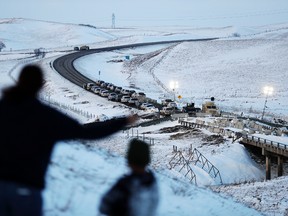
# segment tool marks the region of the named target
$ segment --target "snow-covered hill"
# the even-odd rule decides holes
[[[288,93],[287,84],[287,58],[285,54],[287,45],[287,24],[250,28],[238,28],[234,27],[197,29],[176,27],[170,28],[96,29],[92,27],[21,19],[0,19],[0,40],[7,46],[0,54],[0,84],[2,88],[14,82],[22,65],[28,63],[39,63],[45,70],[46,84],[41,96],[51,104],[55,101],[66,105],[65,112],[83,122],[91,121],[104,114],[109,117],[138,112],[138,111],[96,96],[74,85],[60,76],[50,66],[55,58],[72,49],[74,45],[87,44],[92,48],[150,41],[210,37],[221,37],[221,39],[207,42],[197,42],[163,45],[101,53],[81,58],[75,62],[75,67],[88,76],[94,79],[101,79],[126,87],[132,83],[152,97],[158,100],[165,96],[173,96],[170,91],[166,92],[164,86],[168,87],[171,79],[179,81],[179,89],[175,92],[183,96],[179,104],[192,100],[199,104],[206,98],[214,95],[221,108],[257,115],[263,107],[265,98],[262,92],[262,85],[274,84],[275,94],[267,100],[267,114],[287,118],[287,100]],[[162,197],[159,210],[159,215],[242,215],[283,215],[287,208],[288,198],[285,193],[273,193],[275,187],[285,188],[288,181],[285,176],[279,180],[245,185],[214,188],[218,192],[228,194],[228,198],[213,192],[203,185],[216,185],[213,179],[195,167],[195,171],[198,175],[198,184],[201,188],[189,183],[187,179],[167,167],[169,160],[173,155],[173,144],[184,151],[196,147],[219,168],[224,182],[228,184],[264,180],[264,168],[252,161],[245,148],[238,143],[232,143],[231,139],[225,137],[218,143],[204,139],[212,135],[207,130],[191,131],[186,135],[185,131],[163,132],[163,128],[173,127],[179,123],[175,121],[147,127],[138,127],[133,130],[154,140],[152,166],[159,180]],[[56,149],[47,178],[47,189],[44,194],[46,202],[45,215],[97,215],[97,205],[102,193],[122,174],[126,171],[124,157],[127,140],[126,132],[95,142],[86,142],[84,146],[78,143],[61,143]],[[34,54],[25,51],[43,47],[49,51],[43,59],[35,58]],[[123,63],[116,63],[110,60],[123,59],[128,55],[132,59]],[[267,198],[272,197],[278,204],[278,208]],[[264,187],[267,193],[258,192]],[[41,34],[37,33],[36,29],[41,30]],[[230,195],[236,197],[237,203]],[[178,138],[172,138],[176,133]],[[246,192],[247,187],[250,191]]]
[[[41,48],[46,48],[51,49],[59,47],[64,47],[76,45],[83,45],[87,43],[96,42],[115,39],[113,35],[104,32],[100,30],[95,27],[87,25],[66,24],[53,22],[47,22],[34,20],[20,19],[6,19],[0,21],[0,40],[4,43],[6,47],[3,51],[8,50],[21,50]]]

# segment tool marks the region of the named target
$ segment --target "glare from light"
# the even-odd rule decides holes
[[[263,120],[264,118],[265,111],[268,98],[268,96],[272,95],[274,90],[273,87],[269,86],[265,86],[263,89],[263,93],[264,93],[266,97],[265,96],[265,101],[264,105],[261,119]]]
[[[178,81],[170,81],[170,88],[174,90],[175,89],[179,88],[179,86]]]
[[[265,86],[263,90],[264,94],[267,96],[268,96],[272,95],[274,90],[273,87],[269,86]]]

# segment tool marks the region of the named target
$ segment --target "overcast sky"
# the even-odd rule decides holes
[[[288,0],[192,0],[147,0],[143,1],[131,0],[58,0],[40,1],[42,0],[1,0],[0,7],[1,11],[0,18],[28,18],[51,21],[74,23],[82,23],[100,26],[111,26],[112,22],[112,13],[115,13],[115,20],[116,26],[122,27],[129,26],[186,25],[197,27],[210,26],[217,26],[238,25],[242,26],[253,25],[261,25],[279,23],[288,21]]]

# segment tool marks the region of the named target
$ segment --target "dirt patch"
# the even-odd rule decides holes
[[[169,133],[173,133],[183,131],[187,131],[188,129],[180,125],[178,125],[174,127],[165,127],[160,129],[156,131],[153,131],[147,132],[144,134],[158,134]]]
[[[174,140],[176,139],[193,138],[191,137],[195,138],[200,136],[201,137],[203,136],[203,132],[202,134],[201,130],[197,129],[192,129],[194,130],[189,129],[191,130],[180,133],[174,134],[170,136],[170,139]]]
[[[162,133],[173,133],[183,131],[188,131],[188,130],[187,128],[182,126],[183,125],[177,125],[174,127],[168,127],[162,128],[157,132]]]
[[[73,103],[74,105],[79,104],[87,104],[91,102],[87,101],[80,101],[82,102]]]
[[[202,139],[202,141],[205,142],[201,145],[218,145],[225,142],[226,140],[223,136],[219,135],[209,135],[211,136],[207,136]]]
[[[192,129],[185,127],[181,125],[177,125],[173,127],[164,127],[157,131],[152,131],[144,133],[147,134],[166,134],[173,133],[170,137],[169,139],[174,140],[181,139],[194,138],[201,137],[205,136],[200,129]]]

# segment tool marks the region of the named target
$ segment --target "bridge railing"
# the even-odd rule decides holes
[[[256,142],[258,142],[264,144],[271,145],[281,149],[288,150],[288,144],[278,142],[266,139],[267,138],[261,138],[256,136],[250,135],[242,135],[243,138],[249,140]]]

